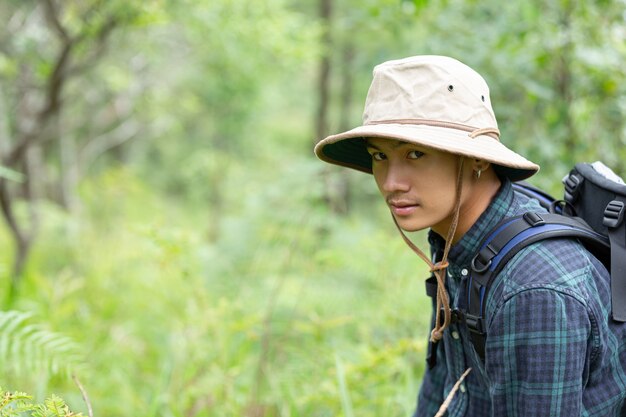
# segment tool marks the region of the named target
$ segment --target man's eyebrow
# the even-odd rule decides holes
[[[410,143],[402,141],[392,141],[391,147],[394,149],[404,146],[409,146],[414,145]]]

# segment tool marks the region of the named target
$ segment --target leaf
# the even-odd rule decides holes
[[[0,165],[0,178],[4,178],[10,180],[18,182],[23,182],[24,180],[24,175],[21,173]]]
[[[19,375],[44,371],[49,375],[64,374],[69,375],[71,370],[80,362],[78,345],[71,339],[64,335],[44,329],[41,325],[27,323],[32,316],[30,313],[15,311],[0,312],[0,370],[4,373],[11,371]]]
[[[4,392],[0,386],[0,417],[22,417],[26,416],[37,417],[83,417],[82,413],[77,414],[72,412],[69,407],[63,399],[53,394],[40,404],[32,404],[33,397],[21,392]]]

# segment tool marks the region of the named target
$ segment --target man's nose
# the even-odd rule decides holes
[[[387,172],[384,180],[382,184],[382,189],[387,193],[401,192],[405,192],[410,189],[410,185],[408,173],[400,165],[396,164],[389,164]]]

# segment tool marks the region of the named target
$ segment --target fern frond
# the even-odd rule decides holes
[[[53,395],[46,399],[40,404],[32,404],[32,396],[19,392],[4,392],[0,386],[0,417],[22,417],[26,416],[37,417],[83,417],[82,413],[73,413],[63,399],[55,395]]]
[[[32,324],[28,321],[33,317],[30,313],[15,311],[0,311],[0,373],[12,372],[19,376],[28,373],[39,373],[44,372],[49,375],[62,374],[69,376],[73,368],[80,363],[79,346],[70,338],[61,334],[47,330],[38,324]]]
[[[26,394],[21,392],[4,392],[0,386],[0,417],[15,417],[23,415],[24,413],[32,411],[34,407],[30,402],[32,400],[32,396]]]
[[[32,413],[32,417],[82,417],[82,413],[75,414],[70,410],[68,406],[63,399],[55,395],[53,395],[46,399],[43,404],[36,405]]]

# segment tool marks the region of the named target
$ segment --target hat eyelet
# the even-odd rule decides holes
[[[449,85],[448,87],[448,91],[452,92],[454,90],[454,86],[453,85]]]
[[[485,102],[485,97],[483,94],[481,97],[482,102]]]

